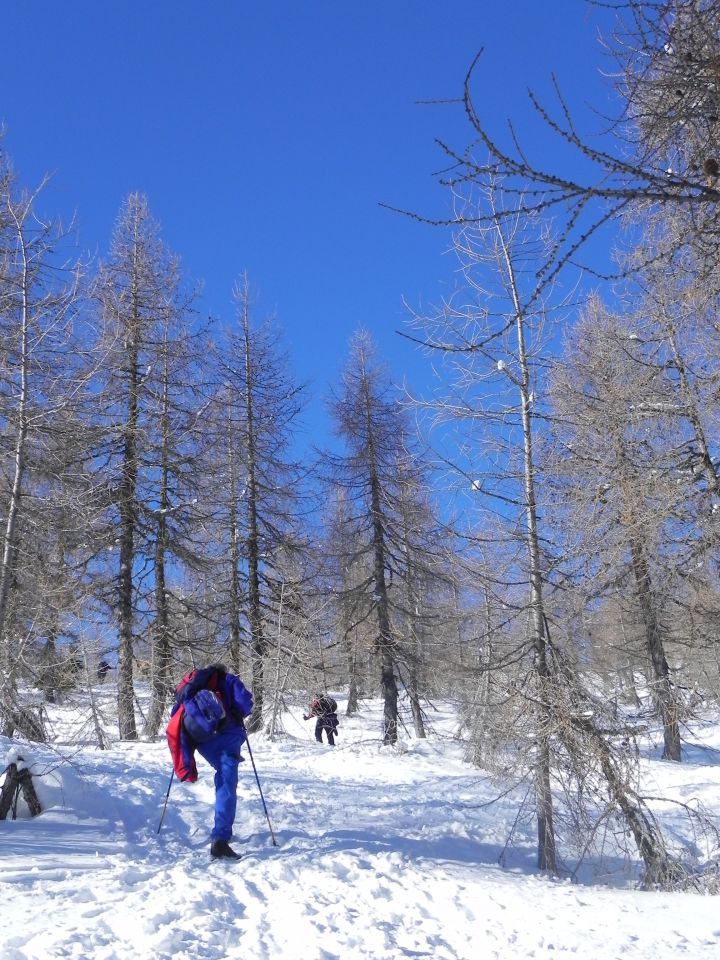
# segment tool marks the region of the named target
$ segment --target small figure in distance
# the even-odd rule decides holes
[[[241,859],[230,845],[237,804],[238,765],[241,760],[241,746],[247,738],[243,719],[252,713],[253,703],[252,695],[237,676],[229,672],[223,664],[218,663],[187,673],[176,689],[176,697],[167,731],[168,741],[176,774],[181,781],[194,782],[199,778],[195,758],[195,749],[214,768],[215,813],[210,852],[213,858]]]
[[[322,744],[322,732],[325,731],[329,746],[335,746],[334,738],[338,735],[337,705],[336,700],[327,694],[313,696],[307,715],[303,716],[304,721],[316,716],[315,739]]]

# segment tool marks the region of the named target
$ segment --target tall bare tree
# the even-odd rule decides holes
[[[350,357],[343,374],[341,388],[332,403],[335,430],[345,449],[339,453],[326,453],[325,457],[333,483],[339,488],[343,511],[342,534],[345,589],[343,593],[345,632],[352,631],[354,625],[372,617],[375,624],[373,646],[379,660],[381,688],[384,702],[383,743],[394,744],[398,736],[398,671],[404,656],[398,628],[401,611],[412,612],[408,607],[406,590],[395,591],[394,580],[408,570],[409,510],[408,486],[412,479],[420,481],[422,469],[412,450],[408,416],[401,406],[399,394],[393,390],[388,374],[379,361],[374,343],[366,331],[358,331],[350,343]],[[352,543],[352,556],[348,556],[348,543]],[[355,572],[349,583],[350,567]]]
[[[37,201],[45,183],[33,192],[18,191],[9,168],[0,170],[0,336],[2,343],[0,366],[0,399],[3,526],[0,553],[0,663],[3,678],[0,699],[4,730],[11,732],[17,726],[30,736],[40,736],[41,729],[17,701],[17,681],[26,651],[21,650],[20,636],[35,636],[34,620],[39,609],[38,587],[50,585],[43,575],[52,559],[38,556],[40,544],[58,554],[60,582],[54,582],[54,595],[47,595],[46,611],[54,611],[56,633],[61,607],[66,607],[72,594],[70,569],[61,570],[63,561],[62,533],[54,528],[53,520],[77,491],[67,492],[69,444],[62,443],[63,430],[69,429],[86,376],[82,360],[83,355],[74,338],[78,306],[79,266],[60,261],[64,232],[60,224],[40,218]],[[41,619],[45,625],[52,618],[46,613]],[[58,502],[47,496],[52,488]]]
[[[178,264],[162,242],[158,225],[151,215],[146,197],[133,193],[124,201],[114,230],[109,256],[99,272],[94,291],[103,325],[105,362],[97,383],[101,400],[94,419],[103,442],[97,453],[107,491],[106,544],[112,549],[117,543],[118,557],[114,578],[115,595],[107,598],[118,619],[118,722],[122,739],[136,739],[134,676],[138,622],[146,623],[152,615],[152,602],[147,601],[155,586],[162,590],[157,627],[164,633],[163,618],[166,614],[163,553],[167,546],[168,513],[158,513],[158,498],[168,506],[168,447],[167,418],[170,414],[167,323],[170,318],[178,325],[181,297]],[[162,700],[167,662],[161,653],[156,694]],[[160,518],[160,525],[147,523],[150,517]],[[152,577],[153,562],[157,578]]]
[[[667,574],[662,571],[680,568],[692,544],[681,549],[677,531],[684,522],[693,525],[681,476],[673,468],[673,452],[682,447],[682,438],[665,386],[662,366],[652,359],[658,343],[646,340],[629,319],[612,315],[595,299],[568,339],[566,362],[557,369],[554,394],[564,433],[559,469],[566,477],[566,493],[583,505],[584,524],[579,528],[590,555],[594,596],[616,592],[624,576],[629,576],[649,667],[652,695],[663,727],[665,759],[681,760],[680,707],[667,655],[668,617]],[[658,589],[658,579],[666,588]]]
[[[213,415],[216,468],[225,479],[222,491],[218,491],[215,522],[223,548],[219,558],[229,586],[221,619],[228,629],[231,657],[239,658],[243,621],[248,627],[254,706],[248,729],[256,730],[262,727],[267,686],[265,669],[268,652],[268,622],[275,623],[280,594],[274,573],[274,557],[303,550],[300,523],[304,469],[291,456],[291,443],[304,403],[304,385],[293,382],[277,329],[269,319],[259,325],[253,322],[253,295],[246,274],[234,288],[238,323],[224,332],[217,345],[216,367],[220,385]]]
[[[205,420],[210,401],[209,395],[208,340],[204,329],[194,329],[191,323],[192,295],[181,291],[179,273],[166,294],[162,341],[157,343],[157,372],[148,382],[156,425],[149,432],[148,449],[143,461],[154,493],[141,515],[151,549],[154,593],[151,633],[151,699],[145,731],[150,736],[157,735],[172,686],[174,639],[178,622],[172,599],[177,599],[178,571],[191,572],[205,566],[202,531],[207,509],[199,500],[200,478],[206,449]]]
[[[484,506],[507,516],[507,535],[521,547],[508,578],[528,588],[527,602],[520,602],[531,618],[527,641],[532,657],[535,685],[531,700],[537,707],[535,781],[538,836],[538,865],[551,873],[557,869],[551,774],[550,740],[553,728],[554,677],[547,626],[548,616],[545,593],[551,567],[543,543],[538,510],[538,464],[535,450],[538,428],[542,423],[543,336],[547,317],[534,276],[528,274],[526,264],[544,253],[544,245],[521,218],[507,219],[502,208],[503,192],[496,186],[479,199],[479,207],[490,212],[477,217],[463,213],[462,220],[488,221],[488,226],[467,226],[457,232],[455,243],[470,297],[446,302],[436,317],[418,319],[424,348],[443,357],[452,378],[446,394],[428,403],[437,424],[466,423],[470,434],[460,433],[458,455],[451,461]]]

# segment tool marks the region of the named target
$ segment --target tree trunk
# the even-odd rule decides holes
[[[357,628],[355,627],[353,631],[355,635],[353,640],[349,646],[348,655],[348,675],[349,679],[348,692],[348,698],[346,710],[346,715],[349,716],[356,714],[359,710],[359,695],[357,673],[358,666],[357,649]],[[347,631],[350,625],[346,623]]]
[[[21,792],[32,817],[39,815],[42,811],[41,805],[38,799],[29,770],[25,768],[18,770],[16,763],[10,763],[7,769],[6,778],[0,792],[0,820],[5,820],[12,807],[14,821],[15,817],[18,792]]]
[[[155,581],[155,617],[151,669],[151,701],[145,728],[146,735],[152,739],[158,735],[170,688],[170,634],[168,594],[166,584],[166,554],[168,542],[169,478],[170,436],[169,401],[169,387],[168,372],[166,366],[163,384],[163,406],[161,422],[162,436],[162,448],[154,565]],[[167,364],[167,351],[164,358]]]
[[[241,654],[241,629],[240,625],[241,611],[240,556],[239,544],[240,540],[238,513],[238,482],[236,462],[231,441],[228,445],[229,479],[230,490],[229,513],[230,560],[230,607],[229,611],[230,649],[231,668],[236,674],[240,672],[241,666],[240,658]]]
[[[493,656],[492,612],[488,591],[484,590],[485,623],[484,625],[485,641],[479,648],[477,666],[481,672],[472,706],[472,736],[468,759],[477,766],[482,766],[489,758],[493,747],[490,743],[487,733],[490,705],[491,671]],[[456,616],[459,612],[456,584],[454,584]]]
[[[170,676],[171,662],[168,596],[166,584],[165,559],[167,534],[166,507],[161,507],[158,519],[158,526],[155,553],[155,588],[156,610],[152,654],[151,702],[144,733],[152,739],[158,735],[170,689]],[[160,504],[167,503],[167,476],[163,480]]]
[[[398,740],[398,690],[395,676],[394,651],[394,640],[391,632],[387,586],[385,578],[385,557],[384,538],[380,500],[380,488],[375,466],[374,456],[372,458],[371,495],[373,526],[374,570],[374,585],[379,634],[378,644],[381,660],[381,688],[384,702],[383,721],[383,744],[393,744]]]
[[[636,537],[631,540],[632,566],[637,588],[644,629],[646,645],[653,672],[652,692],[657,711],[663,725],[664,746],[663,759],[681,762],[681,743],[677,702],[672,687],[669,668],[665,655],[663,639],[657,618],[649,568],[642,544]]]
[[[13,580],[16,548],[16,535],[26,458],[26,447],[28,432],[29,372],[30,281],[27,249],[22,225],[11,208],[10,212],[15,219],[19,244],[22,256],[20,339],[20,379],[18,396],[17,429],[15,440],[12,482],[3,542],[2,557],[0,569],[0,668],[3,678],[3,683],[0,689],[0,707],[5,715],[3,727],[6,731],[10,722],[7,713],[17,701],[15,654],[12,641],[6,630],[7,609]]]
[[[253,710],[248,722],[248,730],[253,733],[262,727],[265,692],[264,663],[266,652],[261,601],[260,566],[260,545],[259,540],[256,468],[254,405],[253,391],[254,375],[251,354],[250,333],[247,298],[243,302],[243,330],[245,354],[247,457],[248,583],[249,618],[251,639]]]
[[[618,770],[606,741],[588,718],[574,716],[573,724],[583,733],[590,746],[600,758],[601,767],[610,791],[632,832],[638,851],[646,869],[643,884],[645,888],[659,887],[664,888],[670,887],[682,877],[682,871],[669,855],[662,840],[643,810],[640,801],[628,788]]]
[[[405,602],[407,607],[406,620],[406,630],[408,647],[407,656],[407,690],[410,701],[415,734],[420,740],[426,737],[423,715],[420,700],[420,681],[422,658],[421,652],[420,609],[419,588],[408,527],[407,504],[403,503],[403,549],[405,564]]]
[[[133,312],[127,333],[128,353],[128,402],[119,503],[120,521],[120,565],[118,578],[119,640],[117,686],[119,735],[122,740],[136,740],[137,736],[134,707],[133,660],[134,653],[133,574],[135,553],[134,544],[136,517],[136,495],[138,468],[137,436],[139,417],[139,380],[137,334],[136,327],[139,321],[138,306],[137,277],[133,275]]]
[[[531,410],[531,385],[525,339],[525,316],[519,296],[514,266],[499,221],[495,222],[508,277],[508,288],[513,300],[516,330],[518,358],[521,379],[518,385],[520,391],[522,415],[524,472],[524,502],[527,532],[527,544],[529,563],[530,599],[533,622],[533,639],[535,651],[535,670],[539,683],[539,715],[537,725],[537,748],[536,785],[538,832],[538,868],[552,873],[557,872],[551,776],[550,736],[553,724],[552,688],[553,684],[547,660],[548,639],[546,634],[543,592],[542,561],[538,529]]]

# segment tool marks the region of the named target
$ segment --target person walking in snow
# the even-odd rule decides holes
[[[191,671],[176,688],[176,696],[167,730],[168,741],[176,774],[181,781],[194,782],[199,778],[194,754],[196,750],[214,769],[215,803],[210,853],[213,858],[241,859],[229,844],[236,814],[237,798],[238,766],[242,759],[241,747],[247,738],[243,719],[251,714],[253,706],[252,695],[237,676],[229,672],[223,664],[215,663],[203,669]]]
[[[335,746],[334,739],[338,734],[337,702],[327,694],[313,697],[307,714],[303,716],[304,721],[316,717],[315,740],[322,743],[322,734],[324,730],[329,746]]]

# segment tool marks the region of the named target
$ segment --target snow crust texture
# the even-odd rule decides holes
[[[156,833],[171,771],[165,743],[116,743],[108,752],[79,743],[26,748],[44,813],[30,820],[20,801],[17,820],[0,823],[0,960],[75,958],[86,960],[236,960],[479,960],[576,957],[586,960],[720,959],[720,914],[717,897],[688,893],[645,893],[634,889],[633,869],[592,864],[574,880],[552,881],[535,873],[532,817],[516,825],[519,797],[511,795],[488,807],[497,790],[478,770],[463,762],[451,709],[439,716],[427,741],[406,739],[394,749],[379,745],[380,704],[366,703],[360,716],[346,719],[340,695],[340,744],[334,749],[313,741],[313,724],[302,722],[302,704],[283,719],[287,735],[273,743],[258,735],[251,745],[278,845],[273,847],[250,761],[241,765],[234,847],[244,856],[240,862],[212,861],[208,853],[213,799],[212,771],[200,760],[200,781],[196,785],[173,784],[161,833]],[[706,806],[720,808],[720,731],[708,725],[690,762],[677,767],[649,756],[644,768],[656,787],[680,797],[700,797]],[[70,707],[58,711],[57,729],[74,729]],[[18,745],[0,738],[0,756]],[[505,845],[515,823],[515,843]]]

